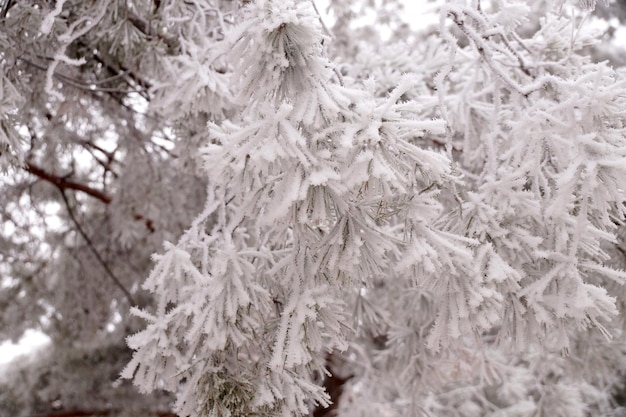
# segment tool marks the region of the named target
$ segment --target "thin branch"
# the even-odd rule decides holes
[[[332,32],[329,29],[323,20],[321,15],[314,0],[311,0],[311,3],[318,17],[318,19],[323,29],[327,35],[331,38],[333,38]]]
[[[523,58],[522,57],[515,48],[512,47],[510,43],[503,32],[502,34],[501,32],[500,36],[504,44],[509,51],[510,52],[516,57],[519,65],[519,68],[528,76],[534,79],[534,77],[529,70]]]
[[[73,78],[58,72],[59,71],[54,71],[53,76],[60,81],[78,89],[94,92],[117,93],[121,94],[140,93],[144,93],[143,89],[124,89],[114,88],[96,87],[96,85],[110,81],[111,77],[109,79],[101,80],[97,82],[87,82]],[[29,65],[40,70],[45,71],[49,70],[46,66],[38,64],[22,57],[18,58]]]
[[[137,304],[132,296],[119,279],[113,272],[104,260],[76,218],[70,204],[65,192],[65,189],[59,186],[59,188],[69,216],[79,233],[83,238],[98,261],[104,269],[108,276],[123,293],[132,306]]]
[[[108,159],[107,161],[102,160],[96,153],[94,149],[86,144],[84,146],[85,149],[92,157],[104,170],[103,179],[106,179],[107,174],[110,173],[116,178],[118,178],[118,174],[111,168],[112,159]],[[106,181],[103,182],[103,187],[107,186],[106,185]]]
[[[124,70],[126,71],[121,71],[118,73],[114,75],[104,78],[105,79],[95,80],[88,83],[91,85],[99,85],[119,79],[124,77],[130,73],[130,70]]]
[[[70,410],[66,411],[59,411],[46,413],[42,413],[28,416],[29,417],[86,417],[107,416],[120,413],[120,410]],[[146,412],[141,415],[147,416],[162,417],[178,417],[176,414],[169,411],[155,411],[151,412]]]
[[[37,177],[53,184],[62,190],[70,189],[82,192],[101,201],[106,204],[110,204],[112,201],[112,197],[100,190],[95,189],[84,184],[62,177],[57,176],[46,171],[31,162],[25,162],[25,168],[26,170]]]
[[[64,177],[60,177],[50,173],[30,162],[26,162],[25,169],[30,173],[56,186],[63,191],[68,189],[82,192],[108,205],[113,201],[112,197],[100,190],[98,190],[82,183],[76,182]],[[146,217],[140,213],[133,213],[133,218],[136,220],[144,220],[147,229],[151,232],[155,232],[154,223],[152,219]]]
[[[314,0],[310,0],[311,3],[318,17],[318,19],[324,31],[327,35],[328,37],[332,38],[334,37],[332,33],[323,20],[322,16],[321,15]],[[337,68],[333,64],[333,71],[335,74],[340,84],[343,88],[344,84],[343,77]]]
[[[9,10],[13,5],[13,0],[5,0],[0,11],[0,19],[2,19],[6,18],[6,16]]]
[[[622,248],[619,244],[614,244],[615,247],[620,253],[624,259],[625,261],[626,259],[626,250]]]
[[[497,65],[495,65],[489,52],[489,47],[485,44],[484,39],[480,34],[469,25],[467,25],[465,19],[454,11],[449,11],[448,14],[456,25],[474,45],[483,60],[496,76],[500,78],[511,90],[516,92],[522,96],[526,97],[535,90],[524,89],[521,85],[507,74]],[[463,12],[464,16],[468,16],[467,12]],[[474,18],[470,14],[469,17]]]
[[[106,156],[107,160],[111,163],[115,161],[114,156],[114,151],[112,152],[108,151],[89,140],[78,140],[75,142],[86,148],[92,148],[100,152]]]
[[[143,90],[139,93],[144,99],[148,100],[150,99],[148,91],[151,89],[151,83],[142,78],[129,68],[125,68],[118,63],[117,65],[111,62],[107,61],[107,58],[96,51],[93,56],[96,61],[101,64],[107,69],[114,74],[125,73],[125,80],[128,85],[135,85],[141,88]]]
[[[179,44],[175,39],[167,37],[162,34],[156,33],[152,33],[152,30],[149,24],[131,11],[127,9],[127,18],[130,23],[138,30],[144,35],[149,37],[156,36],[160,40],[164,42],[170,50],[169,52],[176,52],[179,48]]]

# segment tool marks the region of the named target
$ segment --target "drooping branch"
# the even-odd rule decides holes
[[[107,275],[123,293],[131,305],[138,305],[126,287],[122,283],[119,278],[115,275],[107,263],[103,259],[91,240],[82,227],[75,216],[68,199],[63,188],[59,187],[59,188],[69,216],[79,233],[83,238],[94,255],[105,271]]]

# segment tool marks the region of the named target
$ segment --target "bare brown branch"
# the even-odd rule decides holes
[[[96,189],[85,184],[63,177],[53,174],[30,162],[25,162],[25,169],[30,173],[54,185],[62,190],[70,190],[79,191],[99,200],[105,204],[110,204],[113,200],[111,196],[101,190]],[[132,217],[136,220],[144,220],[147,229],[151,232],[155,232],[154,222],[140,213],[134,213]]]
[[[112,200],[112,197],[100,190],[91,187],[85,184],[77,182],[67,178],[58,176],[46,171],[40,167],[30,162],[26,162],[25,167],[27,171],[41,179],[42,179],[64,190],[68,189],[82,192],[101,201],[106,204],[110,204]]]

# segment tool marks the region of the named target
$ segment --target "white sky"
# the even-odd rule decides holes
[[[425,11],[431,11],[436,10],[437,3],[428,2],[425,0],[401,0],[404,4],[405,12],[402,18],[413,27],[418,28],[424,27],[426,25],[437,21],[438,18],[436,14],[425,17]],[[332,17],[328,16],[326,12],[329,2],[329,0],[314,0],[315,3],[324,21],[328,27],[332,26]]]
[[[0,368],[13,360],[13,359],[22,354],[26,354],[34,351],[48,344],[51,340],[45,335],[39,331],[31,330],[27,330],[21,339],[15,344],[8,342],[0,344]]]

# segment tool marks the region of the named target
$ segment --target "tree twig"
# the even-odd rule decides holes
[[[152,29],[149,24],[134,13],[128,9],[127,14],[127,18],[130,23],[139,31],[146,36],[151,37],[156,36],[159,40],[163,41],[168,48],[170,53],[175,53],[179,48],[179,44],[175,39],[171,38],[159,33],[153,33]]]
[[[62,190],[70,189],[82,192],[101,201],[106,204],[110,204],[112,201],[112,197],[100,190],[90,187],[87,185],[62,177],[57,176],[46,171],[31,162],[26,162],[25,165],[26,170],[37,177],[53,184]]]
[[[321,15],[314,0],[311,0],[311,3],[314,9],[318,16],[318,19],[323,29],[327,35],[331,38],[333,37],[332,33],[327,26],[323,20]]]
[[[61,177],[48,172],[31,162],[26,162],[25,167],[26,171],[54,185],[63,191],[68,189],[82,192],[92,197],[97,199],[105,204],[109,204],[114,200],[111,196],[100,190],[91,187],[82,183],[71,180],[65,177]],[[133,218],[136,220],[143,220],[147,229],[151,232],[155,231],[154,223],[152,219],[148,218],[140,213],[133,213]]]
[[[0,11],[0,19],[2,19],[6,18],[6,16],[9,10],[12,6],[13,4],[13,0],[5,0],[3,3],[2,8]]]
[[[78,80],[54,70],[53,76],[62,82],[79,89],[94,92],[127,94],[134,93],[143,94],[144,90],[140,88],[136,89],[123,89],[115,88],[97,87],[97,85],[111,81],[129,74],[123,74],[119,77],[115,75],[102,80],[97,80],[93,82],[86,82],[82,80]],[[25,63],[35,68],[43,71],[47,71],[48,67],[36,63],[27,59],[20,57],[19,59]]]
[[[58,186],[69,216],[79,233],[83,238],[94,255],[105,271],[107,275],[123,293],[131,305],[138,305],[130,293],[110,268],[108,264],[103,259],[91,240],[82,227],[76,218],[70,204],[63,187]]]

